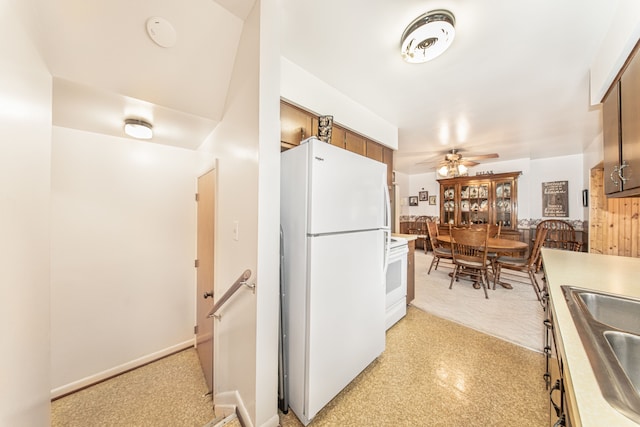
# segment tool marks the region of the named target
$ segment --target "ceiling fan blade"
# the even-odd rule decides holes
[[[493,153],[489,154],[480,155],[470,156],[463,156],[464,161],[465,160],[469,160],[473,161],[474,160],[478,160],[494,158],[498,158],[500,156],[496,153]]]
[[[481,163],[479,163],[474,161],[470,161],[466,159],[464,159],[459,162],[459,163],[463,165],[468,167],[475,166],[479,164]]]

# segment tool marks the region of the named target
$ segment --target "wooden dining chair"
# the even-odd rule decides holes
[[[432,246],[433,257],[428,272],[429,275],[435,263],[435,270],[437,270],[440,260],[442,259],[453,260],[451,249],[443,246],[437,239],[439,233],[438,228],[438,223],[434,221],[427,221],[426,223],[427,233]]]
[[[536,227],[536,236],[543,229],[547,230],[545,241],[543,243],[543,247],[562,249],[566,249],[567,244],[562,242],[573,242],[577,241],[575,229],[570,223],[562,220],[542,220]],[[538,260],[536,264],[536,271],[539,271],[541,266],[541,260]]]
[[[487,242],[489,234],[489,226],[482,228],[451,228],[451,248],[454,266],[454,270],[452,275],[449,289],[452,289],[453,282],[457,280],[458,276],[462,271],[474,281],[474,287],[480,287],[475,284],[480,283],[484,291],[485,297],[488,299],[487,287],[489,283],[488,276],[488,270],[491,264],[487,257]]]
[[[495,261],[495,265],[496,271],[494,277],[493,289],[495,290],[497,282],[499,283],[501,275],[503,269],[507,269],[527,273],[529,279],[534,289],[537,298],[540,303],[544,304],[541,297],[543,289],[540,286],[535,275],[537,268],[537,262],[539,258],[541,248],[545,240],[548,230],[543,227],[536,236],[532,250],[527,258],[523,258],[507,256],[499,256]]]
[[[416,239],[416,247],[422,245],[425,253],[427,253],[429,245],[429,237],[427,233],[426,226],[427,221],[428,223],[428,216],[419,216],[414,219],[412,226],[408,230],[409,234],[413,234],[417,236]]]

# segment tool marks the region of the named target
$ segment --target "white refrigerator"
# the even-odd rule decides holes
[[[390,229],[390,205],[386,182],[386,165],[312,138],[294,148],[283,152],[281,158],[281,224],[283,232],[283,298],[285,349],[289,367],[285,368],[289,406],[306,426],[319,411],[377,357],[385,350],[385,273],[388,260]]]

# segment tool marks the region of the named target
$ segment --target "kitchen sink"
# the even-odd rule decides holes
[[[569,286],[562,286],[567,304],[588,357],[603,396],[611,406],[635,422],[640,423],[640,300]]]
[[[593,318],[597,321],[617,329],[640,335],[640,301],[626,298],[588,291],[581,291],[577,293]]]
[[[640,360],[640,336],[616,331],[605,331],[604,335],[612,349],[619,363],[622,367],[637,392],[640,392]]]

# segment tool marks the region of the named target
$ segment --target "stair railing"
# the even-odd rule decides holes
[[[249,287],[253,291],[254,295],[256,287],[255,283],[248,283],[248,281],[251,276],[251,270],[248,269],[243,272],[233,284],[214,305],[210,312],[207,314],[207,318],[216,317],[219,321],[221,318],[221,316],[216,314],[219,309],[243,286]]]

